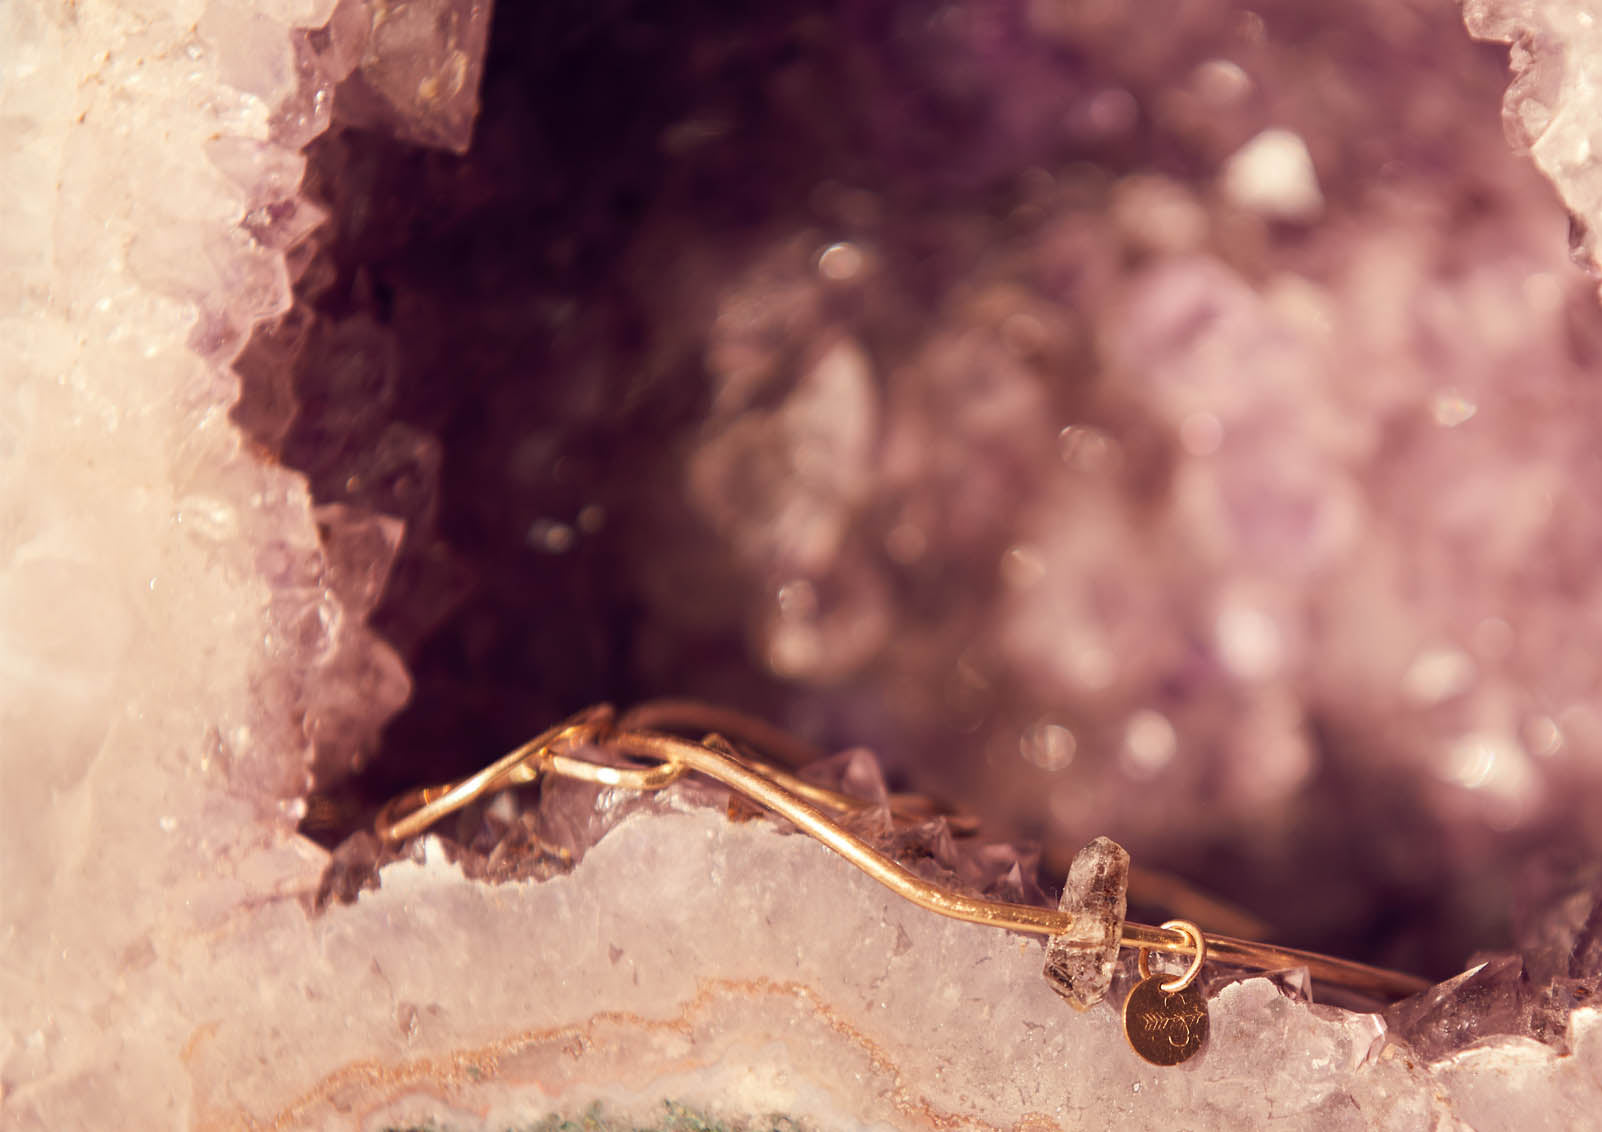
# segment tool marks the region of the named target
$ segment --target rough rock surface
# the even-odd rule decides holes
[[[1187,1128],[1245,1128],[1285,1119],[1302,1128],[1518,1128],[1520,1107],[1539,1103],[1557,1126],[1584,1124],[1602,1057],[1602,1014],[1577,1015],[1575,1052],[1567,1057],[1516,1040],[1457,1056],[1433,1070],[1386,1038],[1378,1017],[1306,1006],[1261,979],[1230,985],[1213,997],[1210,1046],[1189,1068],[1168,1071],[1145,1065],[1125,1045],[1114,1003],[1077,1013],[1040,978],[1040,943],[932,916],[889,894],[804,838],[698,811],[626,817],[567,878],[498,886],[468,884],[436,855],[386,868],[383,888],[308,925],[290,907],[258,919],[247,933],[215,941],[208,951],[221,971],[305,954],[271,982],[280,1005],[271,1035],[233,1009],[234,979],[198,979],[181,996],[195,1027],[187,1058],[196,1083],[196,1113],[224,1123],[244,1117],[314,1127],[441,1125],[457,1129],[517,1126],[553,1112],[580,1114],[595,1101],[643,1121],[667,1099],[729,1118],[786,1114],[806,1127],[1081,1128],[1185,1118]],[[1494,1064],[1514,1075],[1479,1081],[1477,1070]]]

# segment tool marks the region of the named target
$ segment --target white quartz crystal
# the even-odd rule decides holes
[[[1513,79],[1504,98],[1503,121],[1510,144],[1526,152],[1552,182],[1577,222],[1572,237],[1576,258],[1602,270],[1595,233],[1602,224],[1602,156],[1599,151],[1598,122],[1602,120],[1602,5],[1593,0],[1464,0],[1464,18],[1471,33],[1478,38],[1509,44]]]
[[[227,419],[238,385],[226,365],[253,324],[290,303],[283,250],[264,246],[240,223],[250,207],[296,195],[301,157],[267,142],[273,111],[300,89],[290,58],[289,25],[326,20],[329,4],[53,3],[24,0],[0,6],[0,545],[0,1123],[8,1127],[173,1127],[188,1123],[188,1092],[174,1071],[183,1019],[171,992],[188,978],[197,941],[316,884],[323,855],[294,835],[312,751],[307,726],[317,718],[319,675],[340,658],[384,656],[330,588],[303,478],[258,460]],[[370,689],[388,711],[404,697],[404,677]]]

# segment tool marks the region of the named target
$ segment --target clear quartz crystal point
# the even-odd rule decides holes
[[[1098,837],[1077,853],[1071,865],[1059,905],[1060,909],[1074,917],[1071,928],[1048,943],[1044,972],[1048,982],[1077,1009],[1084,1010],[1102,1001],[1110,989],[1119,950],[1127,908],[1129,854],[1110,838]]]

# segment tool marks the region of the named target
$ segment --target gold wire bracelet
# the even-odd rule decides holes
[[[764,750],[780,750],[804,760],[818,753],[766,724],[735,712],[687,701],[657,701],[634,708],[619,718],[607,704],[587,709],[530,740],[475,774],[451,784],[415,790],[391,800],[378,814],[374,828],[381,841],[398,842],[417,835],[447,815],[482,797],[550,775],[616,788],[655,792],[691,772],[712,779],[785,819],[900,896],[928,910],[954,919],[1061,940],[1076,927],[1076,914],[1062,909],[997,901],[953,891],[913,874],[846,829],[824,811],[842,815],[866,806],[862,801],[806,782],[778,768],[743,755],[724,733]],[[1304,967],[1312,979],[1372,995],[1404,998],[1430,985],[1418,977],[1324,955],[1202,932],[1190,921],[1177,920],[1155,927],[1123,920],[1120,889],[1115,946],[1139,951],[1142,980],[1125,1003],[1125,1031],[1137,1053],[1158,1064],[1174,1064],[1194,1054],[1206,1037],[1205,999],[1197,978],[1207,960],[1260,971]],[[1153,951],[1192,957],[1190,969],[1178,980],[1149,975],[1147,953]],[[600,747],[649,764],[612,767],[574,754],[583,747]],[[930,816],[930,808],[900,795],[891,798],[892,813],[907,820]],[[701,729],[713,725],[699,742],[671,732]]]

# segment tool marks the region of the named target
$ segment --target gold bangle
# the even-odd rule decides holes
[[[630,790],[657,791],[688,773],[703,775],[782,817],[903,898],[939,915],[1012,931],[1059,938],[1075,927],[1076,917],[1063,909],[996,901],[953,891],[913,874],[846,829],[825,810],[841,816],[866,803],[805,782],[780,769],[743,755],[723,732],[761,748],[813,754],[801,743],[748,716],[687,701],[658,701],[632,709],[620,718],[606,705],[589,708],[527,742],[475,774],[454,783],[417,790],[391,800],[379,813],[374,827],[380,840],[394,843],[419,834],[440,819],[482,797],[550,775]],[[1376,996],[1404,997],[1428,988],[1426,979],[1315,953],[1201,932],[1186,920],[1155,927],[1122,920],[1120,891],[1118,947],[1140,950],[1142,972],[1149,950],[1193,958],[1192,970],[1179,982],[1170,981],[1158,989],[1171,1000],[1190,992],[1204,960],[1258,970],[1305,967],[1312,979]],[[612,766],[582,758],[575,751],[598,746],[622,756],[651,761],[649,765]],[[696,742],[670,732],[700,729],[710,723],[713,732]],[[903,806],[902,817],[924,816],[913,806]],[[1174,1023],[1177,1014],[1153,1024]]]

